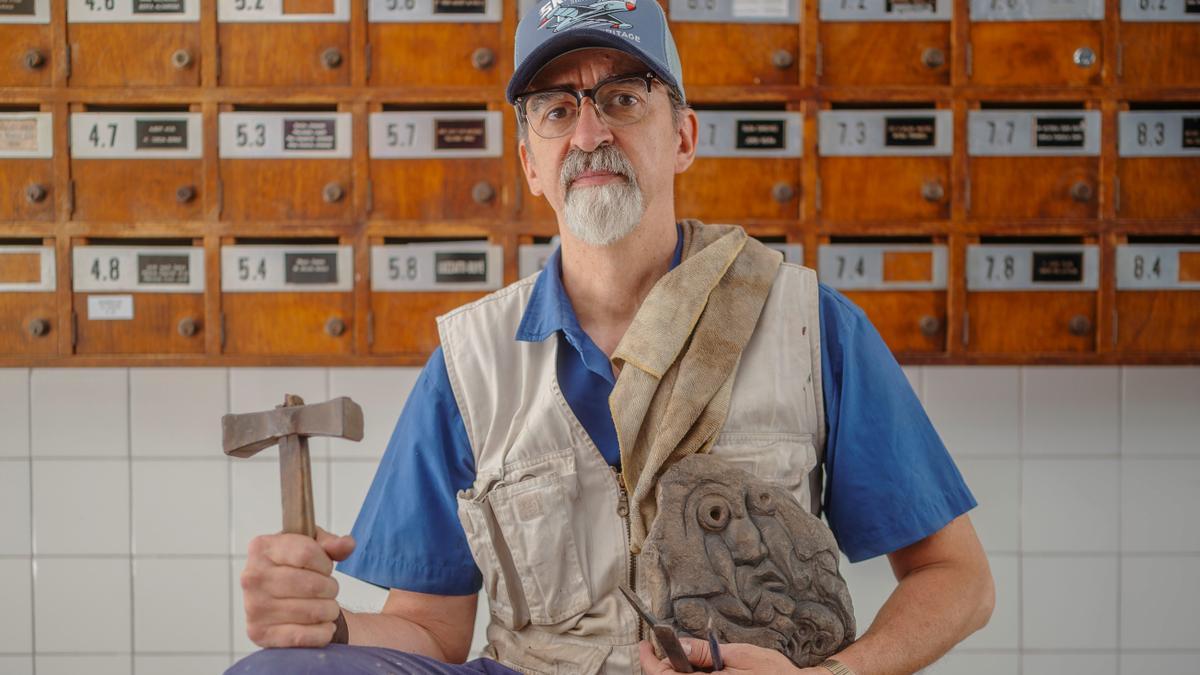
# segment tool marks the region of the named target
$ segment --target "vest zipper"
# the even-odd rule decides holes
[[[636,558],[629,550],[629,544],[631,536],[630,509],[628,494],[623,476],[615,467],[610,466],[617,483],[619,493],[618,514],[623,520],[625,539],[625,555],[627,556],[626,581],[629,588],[636,592]],[[637,636],[639,643],[643,638],[643,622],[639,616],[637,622]]]

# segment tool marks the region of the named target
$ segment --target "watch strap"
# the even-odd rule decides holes
[[[827,670],[834,675],[855,675],[854,671],[844,664],[834,659],[827,659],[817,666]]]

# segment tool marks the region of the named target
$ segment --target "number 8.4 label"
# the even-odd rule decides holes
[[[371,285],[373,291],[401,291],[408,292],[464,290],[495,290],[501,286],[503,274],[503,253],[501,248],[484,241],[452,241],[448,242],[430,242],[377,246],[371,248]]]
[[[1135,244],[1118,246],[1116,251],[1117,290],[1200,290],[1200,245]]]

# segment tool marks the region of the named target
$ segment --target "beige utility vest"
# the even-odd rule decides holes
[[[477,475],[473,487],[458,494],[458,512],[490,602],[487,655],[519,671],[533,673],[638,673],[638,618],[617,591],[618,584],[636,585],[636,558],[628,551],[628,502],[622,485],[570,408],[556,380],[558,339],[530,342],[514,340],[537,278],[536,274],[437,319],[449,377],[475,459]],[[785,263],[779,269],[752,338],[744,350],[735,379],[728,418],[711,452],[765,479],[783,484],[814,514],[820,502],[820,457],[825,438],[820,362],[818,288],[814,270]]]

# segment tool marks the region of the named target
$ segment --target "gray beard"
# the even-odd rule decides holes
[[[633,167],[621,151],[612,145],[604,145],[589,154],[573,148],[564,160],[560,180],[565,190],[563,216],[569,231],[584,243],[593,246],[608,246],[628,235],[638,227],[645,210],[644,200]],[[625,180],[600,185],[571,187],[572,181],[586,170],[603,170],[621,175]]]

